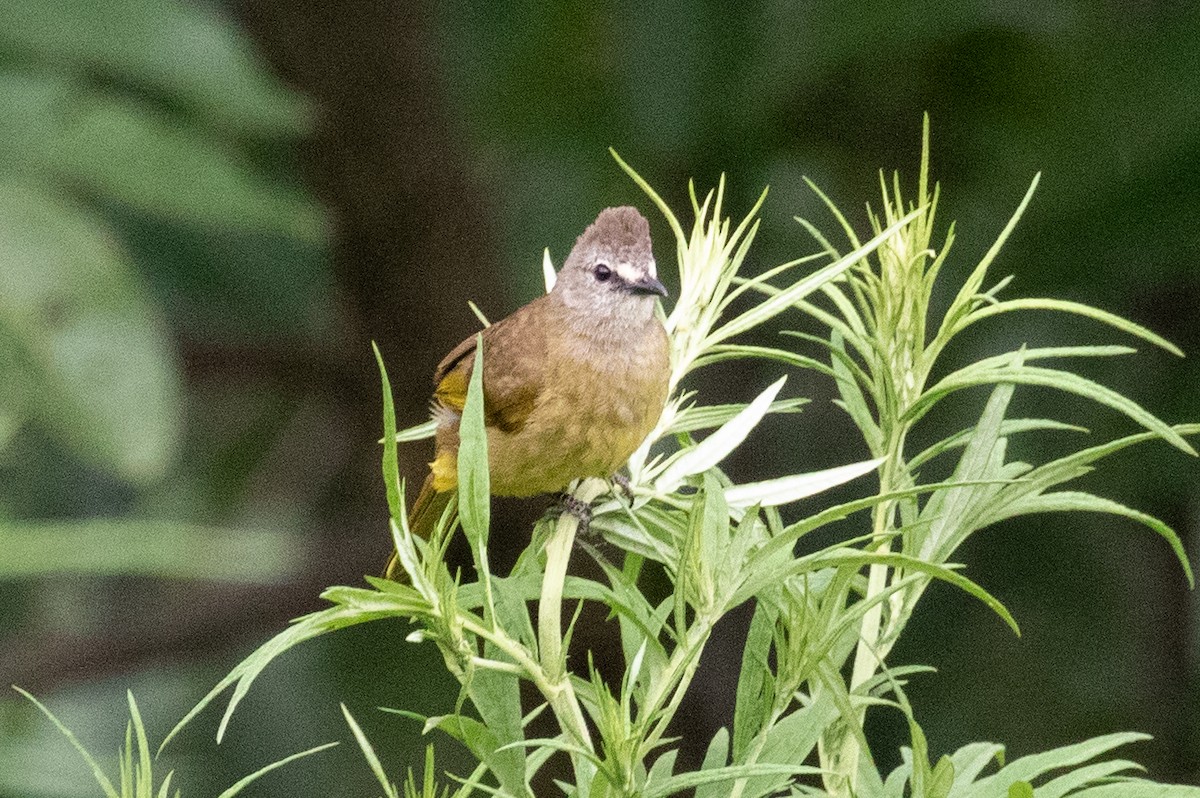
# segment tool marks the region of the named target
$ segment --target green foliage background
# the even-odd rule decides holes
[[[812,249],[791,216],[824,217],[800,177],[811,176],[845,209],[875,197],[879,167],[915,174],[921,111],[932,114],[933,175],[945,185],[940,218],[959,220],[949,272],[977,262],[1038,170],[1041,188],[994,272],[1016,274],[1019,294],[1069,298],[1119,312],[1174,340],[1190,358],[1145,350],[1131,372],[1122,360],[1095,363],[1090,374],[1170,421],[1193,420],[1200,405],[1199,132],[1192,99],[1200,88],[1200,12],[1185,4],[1059,2],[1021,8],[985,3],[764,3],[735,11],[718,2],[542,7],[536,4],[348,4],[335,11],[284,2],[0,2],[0,326],[0,678],[37,693],[94,752],[114,751],[125,730],[125,688],[132,687],[155,740],[248,649],[316,602],[317,588],[379,571],[388,543],[378,465],[378,392],[368,341],[379,340],[395,379],[402,424],[419,420],[427,402],[426,377],[444,350],[475,328],[466,298],[498,317],[539,291],[542,246],[558,260],[601,206],[645,201],[604,151],[611,144],[678,208],[689,176],[705,187],[726,171],[734,216],[771,185],[754,256],[765,267]],[[974,539],[963,555],[972,577],[1003,599],[1022,623],[1022,639],[966,599],[935,586],[894,659],[939,667],[908,690],[936,753],[977,738],[1006,742],[1013,756],[1124,728],[1156,735],[1136,756],[1158,779],[1200,783],[1195,602],[1168,550],[1128,523],[1047,515],[1000,527]],[[347,733],[335,703],[345,701],[383,754],[408,747],[419,762],[413,725],[370,711],[380,703],[436,714],[453,698],[449,681],[413,687],[408,672],[438,674],[436,653],[404,644],[400,625],[388,640],[378,628],[353,629],[293,653],[262,680],[220,751],[200,723],[173,745],[185,793],[215,792],[266,762]],[[89,795],[95,788],[50,727],[14,694],[0,702],[0,795]],[[1124,454],[1094,487],[1170,522],[1196,550],[1200,465],[1159,446]],[[748,477],[861,460],[848,425],[816,395],[792,440],[765,435],[734,464]],[[257,783],[263,794],[364,794],[372,782],[352,750],[334,750]],[[744,632],[730,627],[687,719],[710,729],[727,721],[732,672]],[[1032,315],[1005,345],[1063,339],[1069,320]],[[1128,430],[1123,419],[1080,403],[1078,422],[1107,438]],[[711,397],[745,401],[740,376],[705,387]],[[999,350],[988,328],[961,360]],[[500,504],[497,517],[528,520],[541,509]],[[417,475],[426,452],[410,445],[402,472]],[[872,732],[902,738],[901,720]]]

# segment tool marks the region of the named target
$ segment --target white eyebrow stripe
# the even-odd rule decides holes
[[[615,271],[619,278],[628,283],[634,283],[641,280],[646,276],[643,272],[632,264],[627,262],[619,262],[615,264]],[[651,269],[651,275],[653,275],[653,269]]]

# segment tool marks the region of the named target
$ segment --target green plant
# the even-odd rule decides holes
[[[166,798],[171,795],[170,789],[173,771],[166,773],[155,789],[154,760],[140,712],[132,693],[127,693],[130,720],[126,726],[125,742],[118,754],[118,777],[115,784],[106,774],[94,757],[89,753],[70,730],[46,707],[26,690],[14,688],[35,705],[65,736],[91,770],[96,781],[107,798]],[[327,743],[290,756],[266,766],[243,778],[220,794],[219,798],[232,798],[261,776],[281,766],[331,747],[338,743]],[[182,792],[177,788],[173,795],[178,798]]]
[[[1166,539],[1192,577],[1177,535],[1163,523],[1102,497],[1056,487],[1087,472],[1098,460],[1135,443],[1162,438],[1187,453],[1200,425],[1168,426],[1132,401],[1071,371],[1040,365],[1049,358],[1122,356],[1132,349],[1112,346],[1021,347],[932,379],[937,359],[958,333],[977,322],[1009,311],[1039,309],[1081,314],[1174,352],[1172,345],[1139,326],[1088,306],[1051,300],[1001,300],[1005,279],[985,290],[986,272],[1032,196],[1036,180],[1009,224],[935,324],[930,299],[954,237],[932,247],[938,189],[929,184],[927,125],[916,202],[904,202],[898,177],[884,188],[881,213],[872,214],[873,236],[864,243],[829,201],[851,244],[844,255],[806,221],[822,250],[747,279],[738,274],[756,234],[758,203],[736,227],[722,215],[723,183],[702,200],[692,191],[694,223],[689,232],[639,176],[620,163],[665,215],[676,237],[681,297],[665,321],[673,342],[672,399],[647,444],[631,460],[629,501],[600,480],[583,480],[574,497],[596,505],[592,525],[620,554],[619,561],[577,537],[577,520],[568,514],[541,521],[511,574],[493,574],[488,557],[490,516],[480,368],[473,375],[463,418],[458,497],[428,543],[409,534],[395,442],[428,434],[428,424],[398,434],[382,356],[385,474],[393,539],[410,584],[370,579],[371,588],[333,587],[323,594],[333,606],[300,619],[242,662],[180,722],[181,727],[232,685],[218,740],[253,681],[278,654],[307,639],[355,624],[395,617],[414,623],[411,641],[434,643],[462,687],[458,704],[445,715],[417,720],[464,743],[480,763],[453,793],[527,796],[538,773],[555,756],[569,761],[571,775],[556,780],[564,794],[582,796],[664,796],[690,790],[699,798],[798,795],[984,798],[1035,795],[1082,796],[1200,795],[1200,788],[1166,787],[1125,776],[1132,763],[1097,759],[1139,735],[1114,735],[1019,760],[983,775],[1002,747],[974,744],[934,762],[903,686],[921,667],[887,664],[887,657],[932,579],[947,581],[982,600],[1016,630],[1016,622],[1000,602],[963,575],[951,557],[967,536],[996,521],[1035,512],[1084,511],[1115,514],[1143,522]],[[683,384],[690,373],[715,362],[757,357],[817,372],[835,382],[840,404],[861,432],[874,458],[865,462],[748,484],[733,484],[718,465],[769,412],[795,412],[797,400],[778,400],[782,378],[745,405],[701,406]],[[755,607],[744,653],[732,729],[718,731],[698,772],[677,772],[672,722],[718,619],[749,600]],[[1038,465],[1007,461],[1007,438],[1018,433],[1081,428],[1048,419],[1006,417],[1013,392],[1025,384],[1068,391],[1114,408],[1146,430]],[[943,397],[978,385],[992,388],[977,424],[926,448],[911,452],[909,434]],[[863,732],[863,718],[871,707],[890,707],[906,717],[912,734],[904,765],[888,775],[878,772]],[[805,311],[830,329],[827,338],[793,332],[788,339],[822,348],[828,361],[782,347],[747,346],[730,340],[791,310]],[[622,663],[567,656],[584,603],[607,608],[619,631]],[[878,470],[879,489],[785,525],[777,507]],[[442,555],[459,528],[471,545],[475,578],[450,573]],[[603,582],[568,574],[569,558],[581,548],[598,563]],[[653,601],[642,588],[648,569],[662,569],[672,585],[668,596]],[[845,520],[852,531],[824,548],[809,546],[811,532]],[[346,715],[385,792],[396,795],[364,736]],[[946,480],[922,480],[929,462],[958,457]],[[533,738],[525,730],[541,714],[551,718],[554,734]],[[827,260],[816,272],[788,281],[800,265]],[[522,682],[540,697],[535,707],[522,704]],[[728,318],[733,301],[753,299],[752,308]],[[424,794],[438,793],[428,764]],[[1049,770],[1074,768],[1047,780]]]
[[[0,35],[0,217],[0,454],[5,453],[21,429],[34,426],[85,464],[147,493],[175,467],[183,435],[184,385],[162,306],[146,285],[144,271],[202,272],[203,264],[187,263],[181,237],[210,235],[200,249],[218,249],[220,260],[238,260],[229,238],[263,236],[316,250],[325,237],[322,211],[310,197],[269,173],[262,154],[310,129],[312,114],[306,101],[269,76],[238,29],[207,6],[159,0],[106,3],[24,3],[0,0],[0,14],[8,21]],[[25,579],[53,572],[128,573],[264,581],[293,569],[287,538],[276,530],[234,530],[138,513],[121,518],[63,520],[61,509],[37,507],[52,518],[24,518],[0,494],[0,579]],[[150,230],[165,235],[171,244],[139,264],[135,243]],[[50,480],[26,462],[10,464],[23,481]],[[218,546],[223,555],[197,559],[194,553]],[[60,455],[53,455],[52,473],[62,471]]]

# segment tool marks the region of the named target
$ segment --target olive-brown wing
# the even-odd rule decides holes
[[[536,406],[543,388],[546,369],[546,342],[547,323],[539,317],[539,309],[546,311],[542,297],[483,330],[485,424],[511,434],[519,432]],[[461,412],[465,404],[468,385],[476,357],[477,336],[472,336],[461,343],[444,358],[435,373],[435,401]]]

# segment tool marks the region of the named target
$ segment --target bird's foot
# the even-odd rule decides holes
[[[568,513],[578,521],[578,534],[585,535],[590,535],[590,525],[593,515],[591,505],[568,493],[560,494],[558,503],[550,509],[552,514],[557,516]]]
[[[620,473],[616,473],[611,476],[611,481],[614,488],[613,493],[616,494],[618,489],[625,497],[629,501],[634,500],[634,493],[630,478]]]

